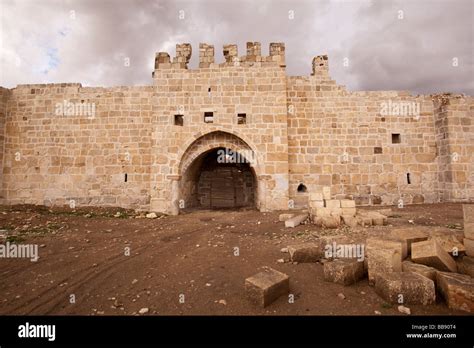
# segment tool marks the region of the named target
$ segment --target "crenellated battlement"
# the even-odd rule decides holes
[[[269,56],[263,56],[261,52],[261,42],[247,42],[246,49],[246,55],[239,57],[237,44],[227,44],[223,46],[224,63],[218,64],[215,63],[215,53],[214,46],[206,43],[200,43],[199,48],[199,68],[216,68],[230,66],[253,66],[257,67],[264,66],[278,66],[284,68],[286,67],[285,60],[285,47],[284,43],[269,43]],[[192,53],[192,46],[188,43],[176,44],[176,55],[172,60],[168,52],[158,52],[155,57],[155,70],[168,69],[187,69]]]

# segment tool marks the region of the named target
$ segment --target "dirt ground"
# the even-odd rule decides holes
[[[284,227],[284,223],[278,221],[278,213],[263,213],[253,210],[229,211],[190,211],[177,216],[161,216],[156,219],[145,218],[132,211],[117,209],[84,208],[73,210],[64,208],[53,209],[35,206],[0,206],[0,232],[9,242],[39,244],[39,259],[36,263],[29,260],[6,258],[0,259],[0,314],[43,315],[71,314],[78,315],[134,315],[144,308],[150,309],[147,315],[372,315],[377,311],[389,315],[400,315],[396,305],[389,305],[377,295],[366,279],[348,287],[323,281],[323,264],[318,263],[306,264],[281,263],[276,260],[289,258],[280,249],[298,241],[315,239],[324,235],[348,234],[355,240],[363,238],[369,234],[387,231],[394,226],[439,226],[462,234],[462,204],[439,204],[406,206],[403,210],[393,207],[387,226],[332,230],[324,230],[311,224],[301,225],[293,229]],[[245,298],[244,279],[260,271],[263,266],[269,266],[290,275],[290,289],[295,298],[294,304],[283,297],[264,309],[252,305]],[[441,299],[436,304],[427,306],[409,305],[414,315],[445,315],[466,313],[449,309]],[[75,303],[70,303],[71,295],[75,296]]]

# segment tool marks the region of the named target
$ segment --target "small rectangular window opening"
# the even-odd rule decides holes
[[[175,116],[174,114],[174,125],[179,126],[183,126],[184,122],[184,116],[180,114],[176,114]]]
[[[237,118],[237,122],[239,125],[244,124],[246,124],[246,114],[244,113],[238,113]]]
[[[128,180],[128,175],[129,174],[125,173],[124,178],[124,182],[127,182]]]
[[[392,144],[396,144],[401,143],[401,138],[400,134],[396,133],[392,133],[391,138],[392,136]]]
[[[411,182],[410,173],[407,173],[407,184],[411,184]]]
[[[213,123],[213,112],[205,112],[204,115],[204,122],[207,123]]]

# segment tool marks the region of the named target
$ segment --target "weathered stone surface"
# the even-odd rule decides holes
[[[403,261],[402,264],[402,271],[405,272],[411,272],[419,274],[424,276],[430,279],[435,282],[436,280],[436,274],[437,270],[435,268],[431,267],[421,264],[414,263],[410,261]]]
[[[474,223],[474,204],[463,204],[463,219],[464,223]]]
[[[303,222],[308,218],[308,214],[301,214],[296,216],[295,216],[286,220],[285,223],[285,227],[289,227],[293,228],[297,226]]]
[[[319,201],[323,202],[323,194],[320,192],[311,192],[309,196],[310,201]]]
[[[269,304],[273,302],[281,296],[289,293],[289,277],[283,273],[270,268],[266,268],[261,272],[245,280],[245,287],[247,298],[252,302],[257,305],[264,307],[268,306]]]
[[[350,200],[342,199],[340,202],[341,208],[354,208],[356,207],[355,202],[354,200]]]
[[[474,278],[474,258],[466,255],[457,259],[456,261],[458,272],[462,274],[468,275]]]
[[[391,236],[395,239],[397,239],[407,244],[407,253],[410,254],[411,252],[411,243],[417,242],[424,241],[428,239],[428,234],[422,231],[416,227],[409,227],[407,228],[396,228],[391,231]]]
[[[378,249],[396,249],[400,254],[403,261],[407,256],[407,244],[403,241],[394,239],[389,236],[385,237],[371,237],[367,238],[366,242],[366,246],[367,250],[375,248]]]
[[[325,200],[325,206],[330,209],[337,208],[341,208],[340,201],[341,200]]]
[[[474,222],[465,222],[464,220],[464,225],[463,229],[464,237],[469,239],[474,240]]]
[[[466,251],[465,246],[457,239],[455,235],[449,234],[451,235],[436,235],[430,238],[435,240],[441,245],[444,250],[452,256],[456,257],[462,255],[464,255]]]
[[[342,215],[341,218],[342,218],[342,222],[346,225],[350,227],[356,227],[357,225],[357,220],[356,218],[352,216]]]
[[[295,214],[287,213],[283,213],[279,215],[279,221],[282,222],[283,222],[293,217],[294,217]]]
[[[474,312],[474,279],[468,276],[454,273],[442,272],[437,272],[437,288],[446,301],[449,308],[453,309],[462,310],[470,313]]]
[[[466,252],[467,255],[473,257],[474,257],[474,240],[466,238],[465,237],[463,241]]]
[[[324,249],[322,249],[319,243],[307,242],[309,243],[302,243],[288,246],[288,251],[290,255],[291,262],[305,263],[310,262],[316,262],[324,257]]]
[[[410,304],[421,304],[425,305],[434,303],[436,298],[434,282],[430,279],[416,273],[410,272],[395,272],[391,273],[381,273],[376,276],[375,285],[375,289],[376,293],[388,302],[395,304],[397,303]]]
[[[432,239],[430,240],[421,242],[417,242],[412,244],[412,251],[411,258],[413,262],[427,265],[428,266],[433,267],[441,271],[447,271],[456,272],[457,270],[456,264],[454,260],[439,244],[436,240]]]
[[[326,262],[324,264],[324,277],[326,281],[338,283],[344,285],[350,285],[356,282],[364,277],[364,263],[356,260],[342,259],[337,259],[332,261]]]
[[[389,273],[394,272],[402,272],[401,257],[400,250],[394,249],[379,249],[373,248],[368,250],[367,249],[368,265],[368,276],[370,285],[374,285],[377,275]]]
[[[387,217],[384,215],[377,212],[368,212],[368,217],[371,218],[372,222],[373,225],[378,226],[382,226],[387,224]]]

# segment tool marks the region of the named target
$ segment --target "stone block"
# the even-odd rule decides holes
[[[474,222],[464,222],[464,237],[470,239],[474,239]]]
[[[451,235],[437,235],[430,238],[436,240],[442,247],[442,248],[452,256],[455,257],[462,255],[464,255],[466,251],[464,245],[457,239],[455,235],[449,234]]]
[[[468,275],[474,278],[474,258],[469,256],[460,256],[456,261],[458,272],[463,274]]]
[[[396,304],[420,304],[427,305],[435,302],[436,298],[435,286],[432,280],[416,273],[410,272],[397,272],[395,273],[381,273],[376,276],[375,287],[376,293],[389,303]]]
[[[474,257],[474,240],[472,239],[464,238],[463,241],[465,249],[466,254],[469,256]]]
[[[342,215],[342,220],[344,224],[348,226],[353,228],[357,226],[357,219],[353,216]]]
[[[414,263],[410,261],[403,261],[402,264],[402,271],[405,272],[411,272],[419,274],[424,276],[430,279],[435,282],[436,280],[436,274],[437,270],[435,268],[431,267],[421,264]]]
[[[331,261],[324,263],[324,280],[344,285],[350,285],[358,281],[364,277],[364,263],[356,260],[342,259],[338,259]]]
[[[389,237],[370,237],[366,239],[366,246],[367,250],[374,249],[394,249],[398,251],[402,258],[403,261],[407,256],[407,244],[399,240],[393,239]]]
[[[261,272],[245,280],[245,289],[247,297],[251,302],[262,307],[266,307],[281,296],[289,293],[289,279],[288,275],[270,268],[266,268]]]
[[[309,200],[312,201],[323,201],[323,194],[320,192],[311,192],[309,196]]]
[[[355,207],[349,208],[351,207],[343,207],[342,210],[342,215],[355,217],[356,213],[356,209]]]
[[[319,260],[324,257],[324,249],[322,249],[319,243],[307,242],[309,243],[302,243],[288,246],[288,253],[289,251],[291,261],[301,263],[317,262]]]
[[[474,204],[463,204],[463,217],[464,223],[474,223]]]
[[[433,267],[441,271],[445,271],[456,272],[457,268],[454,260],[439,244],[436,240],[432,239],[431,240],[413,243],[412,248],[411,258],[413,262],[427,265],[428,266]]]
[[[324,201],[320,200],[322,201],[314,200],[316,201],[309,201],[309,206],[315,208],[324,208]]]
[[[352,200],[342,199],[341,201],[340,199],[341,208],[354,208],[356,207],[355,202],[356,201]]]
[[[284,213],[279,215],[279,221],[282,222],[287,220],[293,217],[294,217],[295,214],[288,213]]]
[[[331,198],[331,188],[328,186],[324,186],[322,190],[323,195],[323,199],[326,200],[330,200]]]
[[[341,200],[337,200],[329,199],[330,200],[325,200],[325,206],[330,209],[339,208],[341,208],[340,201]]]
[[[384,215],[377,212],[368,212],[367,215],[372,221],[372,225],[377,226],[382,226],[387,224],[387,217]]]
[[[303,222],[308,218],[308,214],[301,214],[296,216],[295,216],[286,220],[285,223],[285,227],[289,227],[293,228],[297,226]]]
[[[335,216],[333,215],[329,216],[323,216],[321,219],[321,225],[326,228],[336,228],[340,226],[341,222],[341,217],[338,215]]]
[[[391,231],[391,236],[395,239],[399,240],[407,244],[407,253],[410,254],[411,252],[411,247],[412,243],[417,242],[424,241],[428,239],[428,235],[422,231],[421,231],[415,227],[410,227],[408,228],[398,228]]]
[[[443,272],[437,272],[437,288],[442,296],[446,301],[449,308],[459,310],[465,311],[470,313],[474,313],[474,280],[470,276],[453,273]]]
[[[368,265],[368,276],[370,285],[374,285],[375,281],[377,275],[382,274],[394,272],[402,272],[401,259],[401,255],[399,250],[393,249],[377,249],[373,248],[368,250],[367,249]]]

